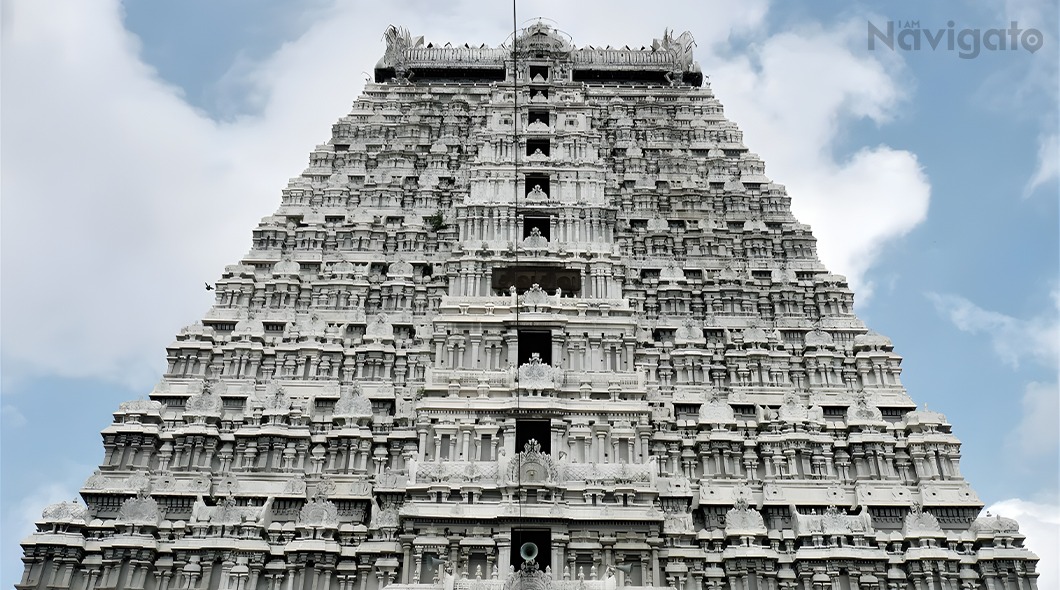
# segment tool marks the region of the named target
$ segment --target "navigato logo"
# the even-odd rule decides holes
[[[1034,53],[1044,45],[1044,37],[1041,31],[1035,28],[1022,29],[1016,21],[1011,21],[1009,28],[994,28],[988,29],[970,28],[956,29],[954,21],[948,21],[945,28],[932,29],[921,27],[920,22],[916,20],[896,21],[890,20],[883,29],[867,20],[867,49],[875,52],[878,41],[889,50],[918,51],[923,49],[953,51],[962,59],[975,59],[983,50],[992,51],[1014,51],[1021,48],[1027,52]]]

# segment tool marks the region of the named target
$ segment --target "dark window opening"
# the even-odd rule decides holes
[[[525,560],[522,555],[529,547],[523,547],[530,542],[536,546],[536,555],[534,559],[541,571],[551,567],[551,532],[547,529],[523,529],[513,528],[510,564],[518,570]]]
[[[654,329],[652,332],[653,341],[657,343],[673,343],[675,340],[676,329]]]
[[[544,364],[552,365],[552,336],[550,331],[544,330],[518,330],[518,364],[521,365],[529,363],[533,360],[538,360]]]
[[[626,585],[637,586],[643,585],[643,574],[639,560],[639,556],[635,555],[627,555],[623,563],[632,565],[630,572],[625,574],[625,581]]]
[[[481,83],[497,82],[505,80],[505,70],[501,68],[415,68],[406,72],[407,79],[412,83],[431,82]],[[380,83],[388,82],[397,75],[393,68],[380,68],[375,70],[375,82]]]
[[[481,552],[471,553],[469,560],[468,569],[471,578],[478,580],[488,578],[489,572],[489,563],[486,554]]]
[[[532,439],[537,441],[541,448],[541,452],[545,454],[551,454],[551,426],[549,420],[520,419],[516,421],[516,452],[523,452],[527,443]]]
[[[550,220],[548,217],[528,216],[523,216],[523,239],[534,235],[534,228],[538,230],[539,235],[543,237],[547,240],[551,241],[550,232]]]
[[[535,155],[539,151],[546,156],[550,156],[550,140],[546,139],[528,139],[526,143],[526,155],[529,156]]]
[[[499,267],[493,269],[491,282],[494,292],[500,295],[508,295],[510,287],[515,286],[518,293],[524,293],[535,284],[539,285],[541,289],[553,295],[558,287],[564,296],[574,296],[579,294],[581,289],[581,272],[577,270],[542,266],[519,265],[518,267]]]
[[[576,69],[571,75],[574,82],[584,82],[642,84],[664,85],[668,86],[670,83],[667,79],[667,72],[659,71],[627,71],[605,70],[582,70]]]
[[[548,111],[542,110],[528,110],[528,124],[531,124],[537,122],[549,125],[550,123]]]
[[[529,75],[532,82],[544,82],[548,80],[549,76],[549,66],[529,66]],[[542,80],[537,80],[538,76],[540,76]]]
[[[451,436],[447,434],[440,436],[440,444],[439,455],[442,460],[446,460],[450,459]]]
[[[525,180],[525,194],[529,197],[541,197],[540,193],[544,193],[544,197],[550,195],[550,179],[548,175],[532,174],[527,174]]]
[[[425,552],[421,564],[420,579],[425,583],[431,583],[436,579],[441,579],[444,566],[442,562],[442,557],[436,552]],[[311,579],[314,576],[306,576],[307,579]],[[427,555],[433,558],[434,559],[428,559]]]

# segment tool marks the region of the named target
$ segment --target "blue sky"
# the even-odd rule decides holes
[[[305,167],[310,149],[328,139],[331,124],[347,111],[384,48],[381,36],[388,23],[400,24],[436,43],[500,43],[511,28],[510,7],[483,1],[393,3],[256,0],[157,2],[145,0],[15,0],[2,3],[2,233],[2,331],[0,584],[10,587],[20,576],[18,543],[45,504],[71,497],[103,456],[99,435],[119,402],[147,395],[164,366],[164,349],[181,327],[203,316],[212,299],[201,287],[248,251],[252,227],[278,206],[281,187]],[[891,337],[904,360],[903,381],[914,400],[946,414],[964,444],[962,469],[985,503],[1020,518],[1037,551],[1055,554],[1060,523],[1057,372],[1060,245],[1057,173],[1058,13],[1054,1],[962,2],[755,2],[738,3],[669,2],[655,4],[649,15],[635,2],[584,3],[572,8],[557,2],[520,2],[519,17],[549,16],[580,45],[647,45],[667,27],[694,33],[697,58],[750,149],[764,157],[770,178],[787,185],[797,217],[813,226],[824,263],[852,278],[859,313],[870,327]],[[984,50],[972,60],[946,49],[867,49],[868,23],[884,29],[888,21],[917,21],[924,30],[1009,28],[1011,22],[1043,32],[1041,50]]]

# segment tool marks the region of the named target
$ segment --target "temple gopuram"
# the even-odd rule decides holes
[[[166,372],[146,398],[121,404],[102,436],[105,455],[74,501],[48,507],[23,545],[25,570],[17,590],[557,590],[1035,590],[1037,562],[1012,519],[980,515],[983,504],[959,472],[961,447],[944,415],[919,408],[906,392],[893,342],[857,319],[848,282],[819,262],[812,230],[793,217],[785,187],[766,176],[764,162],[745,145],[693,58],[693,37],[668,31],[640,49],[576,47],[565,33],[539,21],[493,47],[428,43],[398,27],[387,29],[385,52],[363,92],[310,156],[308,168],[284,188],[278,210],[253,229],[250,251],[216,278],[214,306],[166,347]]]

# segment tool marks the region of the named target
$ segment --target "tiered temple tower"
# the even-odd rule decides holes
[[[642,49],[578,48],[553,27],[535,23],[498,48],[433,46],[392,26],[375,79],[311,155],[309,168],[283,190],[281,207],[254,230],[252,250],[217,280],[214,308],[168,346],[168,369],[148,400],[124,402],[103,434],[105,458],[80,491],[84,502],[49,506],[24,548],[25,573],[18,589],[245,590],[511,589],[608,590],[621,586],[691,590],[1033,590],[1036,562],[1011,519],[977,516],[983,506],[957,469],[961,447],[942,414],[916,408],[900,382],[900,359],[887,338],[868,330],[854,314],[848,283],[819,263],[811,230],[792,216],[784,187],[771,182],[693,63],[690,34],[664,36]]]

